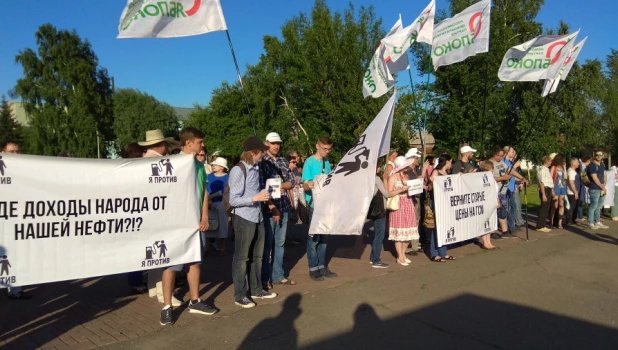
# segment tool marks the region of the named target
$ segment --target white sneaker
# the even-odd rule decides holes
[[[597,225],[593,224],[589,224],[588,227],[589,225],[589,229],[594,230],[600,229],[599,228]]]
[[[599,222],[595,224],[598,228],[604,229],[608,229],[610,227],[606,225],[605,225],[600,222]]]

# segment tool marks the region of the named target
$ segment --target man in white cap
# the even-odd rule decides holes
[[[287,225],[291,208],[291,201],[288,193],[296,184],[296,179],[289,167],[288,159],[278,156],[281,149],[282,140],[278,133],[272,132],[266,136],[264,144],[268,147],[261,162],[259,163],[260,171],[260,185],[262,190],[268,190],[267,183],[272,183],[273,180],[280,183],[280,188],[275,190],[281,192],[277,194],[271,194],[272,201],[280,214],[280,222],[276,223],[270,212],[264,212],[265,237],[261,280],[265,290],[272,289],[272,284],[293,285],[297,283],[285,277],[283,267],[284,244],[286,239]],[[272,252],[272,272],[270,267],[271,254]]]
[[[473,158],[477,150],[467,145],[460,148],[460,159],[452,165],[452,174],[467,173],[473,170],[474,166],[470,162]]]

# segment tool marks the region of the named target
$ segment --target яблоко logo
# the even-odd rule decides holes
[[[472,16],[469,21],[468,26],[469,31],[474,34],[473,39],[476,39],[480,32],[482,27],[482,11],[480,11],[472,15]],[[478,23],[475,27],[474,22],[475,22],[478,17]]]
[[[545,56],[547,59],[551,59],[550,65],[553,65],[561,56],[562,52],[562,48],[566,45],[568,41],[558,41],[560,42],[556,42],[549,46],[546,52]],[[557,47],[559,47],[557,54],[552,59],[552,56],[553,50]]]
[[[177,18],[184,17],[190,17],[196,14],[199,10],[201,6],[201,0],[193,0],[193,5],[188,10],[184,10],[182,0],[166,2],[167,1],[160,1],[155,4],[150,4],[143,6],[145,1],[141,0],[133,3],[129,5],[127,13],[122,21],[123,23],[128,20],[127,24],[122,26],[122,31],[127,30],[133,21],[141,17],[141,18],[161,16]],[[139,7],[139,11],[135,12],[135,7]]]

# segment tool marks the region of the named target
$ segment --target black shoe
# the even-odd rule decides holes
[[[169,325],[173,324],[172,310],[174,310],[170,307],[169,307],[166,309],[161,310],[160,323],[162,326]]]
[[[501,235],[496,233],[492,233],[490,237],[492,238],[490,239],[501,240],[502,238],[502,236]]]
[[[199,299],[196,303],[189,302],[188,307],[190,313],[197,313],[205,315],[213,315],[218,312],[218,309],[217,309],[212,306],[207,304]]]
[[[309,274],[311,279],[315,281],[323,281],[324,279],[321,274],[319,270],[314,270],[316,271],[310,271]]]
[[[319,274],[320,273],[322,277],[331,278],[333,278],[339,276],[335,273],[331,271],[327,268],[323,268],[319,270]]]
[[[405,254],[411,256],[417,256],[418,254],[418,252],[416,251],[408,251],[410,252],[406,252]]]
[[[507,231],[508,232],[502,233],[502,238],[518,238],[517,236]]]
[[[9,294],[8,297],[10,299],[24,300],[28,300],[32,299],[32,295],[24,292],[22,291],[19,292],[15,294]]]

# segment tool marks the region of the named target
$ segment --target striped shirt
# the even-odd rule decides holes
[[[230,172],[228,181],[230,189],[230,204],[234,209],[234,214],[254,223],[259,223],[264,220],[261,210],[261,204],[258,202],[253,202],[253,197],[260,192],[259,173],[259,168],[257,165],[251,166],[243,161],[246,171],[246,182],[242,169],[235,165]]]

